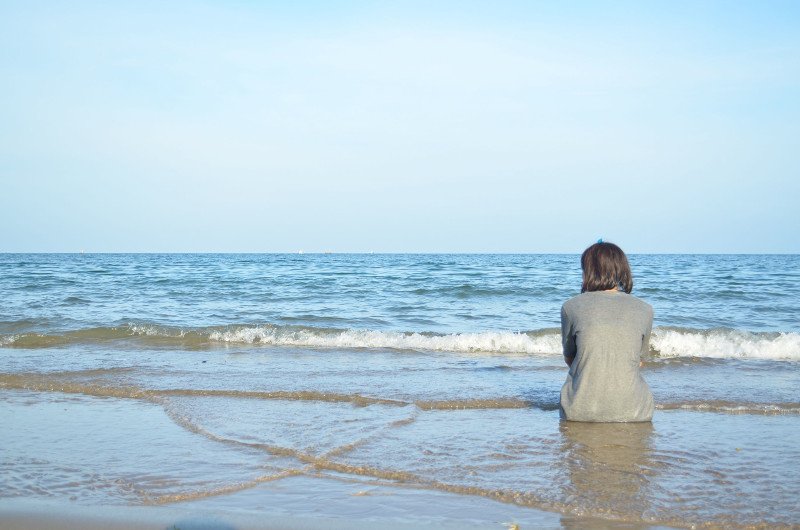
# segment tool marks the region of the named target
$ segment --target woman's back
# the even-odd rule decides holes
[[[611,422],[648,421],[652,419],[654,406],[652,394],[640,374],[639,365],[641,356],[648,347],[653,318],[652,307],[638,298],[617,290],[585,292],[565,302],[562,308],[562,329],[565,357],[573,357],[566,381],[561,390],[561,414],[564,419],[576,421]]]

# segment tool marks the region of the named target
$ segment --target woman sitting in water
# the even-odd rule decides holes
[[[561,310],[563,354],[570,371],[561,391],[560,404],[561,417],[566,420],[590,422],[628,422],[651,421],[654,409],[653,396],[640,374],[641,357],[648,351],[654,313],[650,305],[630,294],[633,286],[632,274],[626,255],[617,245],[600,241],[585,250],[581,258],[583,277],[581,294],[565,302]]]

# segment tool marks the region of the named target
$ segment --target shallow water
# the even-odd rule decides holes
[[[63,499],[85,504],[169,504],[212,499],[220,506],[238,507],[244,492],[275,482],[305,479],[391,486],[493,500],[518,509],[548,510],[562,515],[565,528],[596,520],[643,525],[789,526],[800,522],[795,493],[800,489],[800,396],[800,331],[797,256],[634,256],[635,292],[655,306],[657,328],[643,372],[659,408],[652,424],[592,425],[558,422],[558,393],[567,372],[559,353],[558,308],[578,287],[577,256],[470,256],[2,255],[0,322],[0,418],[4,426],[0,498]]]

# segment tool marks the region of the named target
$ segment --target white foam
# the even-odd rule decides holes
[[[270,326],[255,326],[210,332],[209,339],[222,342],[296,346],[343,348],[382,348],[435,351],[546,354],[561,354],[561,337],[557,330],[544,330],[536,333],[490,332],[461,333],[441,335],[370,330],[348,330],[340,331],[316,329],[293,329]],[[763,359],[800,360],[800,333],[758,333],[736,330],[683,330],[671,328],[655,328],[651,340],[651,349],[663,357],[750,358]]]
[[[800,333],[756,333],[738,330],[723,329],[719,330],[684,330],[665,328],[655,328],[651,338],[651,348],[664,357],[744,358],[800,360]]]
[[[209,339],[218,341],[229,342],[257,343],[275,345],[345,348],[382,348],[437,351],[548,354],[558,353],[561,348],[560,335],[554,332],[534,335],[510,332],[489,332],[436,335],[369,330],[326,331],[311,329],[293,330],[271,327],[246,327],[237,329],[211,332]]]
[[[127,327],[129,335],[164,337],[176,337],[181,338],[187,335],[187,331],[183,329],[177,329],[165,328],[152,325],[143,325],[130,323]]]
[[[258,325],[185,329],[158,325],[131,323],[119,328],[101,328],[69,333],[63,336],[67,342],[76,341],[106,340],[110,338],[141,337],[145,338],[208,341],[231,343],[330,348],[396,349],[401,350],[504,353],[561,355],[561,336],[558,329],[554,328],[525,333],[506,331],[469,332],[448,334],[418,333],[373,330],[309,328],[290,326]],[[651,339],[651,349],[661,357],[740,358],[787,360],[800,360],[800,332],[752,332],[729,329],[716,329],[708,330],[659,327],[654,329]],[[25,342],[27,347],[40,347],[31,338],[43,339],[43,347],[51,346],[53,337],[63,337],[59,335],[23,334],[19,335],[0,335],[0,347],[13,346]]]
[[[18,339],[19,339],[19,335],[0,335],[0,347],[3,347],[15,344]]]

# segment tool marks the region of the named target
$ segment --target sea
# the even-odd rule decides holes
[[[0,254],[0,499],[5,505],[42,500],[82,506],[204,505],[219,511],[315,516],[376,522],[460,523],[484,528],[535,528],[545,515],[563,528],[798,527],[800,513],[800,255],[630,255],[635,294],[654,307],[654,330],[641,373],[655,395],[656,411],[652,424],[584,424],[559,421],[558,398],[567,370],[561,353],[560,306],[581,290],[580,255],[571,254]]]

